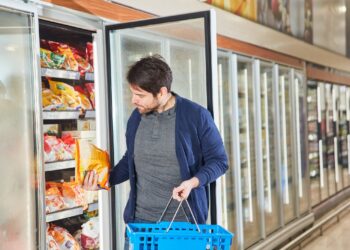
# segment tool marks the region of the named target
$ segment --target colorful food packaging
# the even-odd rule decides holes
[[[55,136],[44,135],[44,158],[45,162],[59,161],[64,160],[70,160],[74,159],[75,153],[75,140],[69,135],[65,135],[61,138],[59,138]]]
[[[95,171],[96,174],[98,174],[98,187],[105,189],[109,189],[109,182],[108,184],[110,167],[109,156],[107,152],[98,148],[92,144],[88,140],[78,139],[76,141],[76,166],[75,177],[77,182],[82,185],[84,181],[85,174],[89,171]]]
[[[45,87],[42,91],[42,102],[43,110],[58,110],[64,107],[63,102],[63,101],[59,96],[54,94],[50,89],[45,89]]]
[[[79,110],[81,107],[81,100],[77,91],[75,91],[73,87],[65,83],[57,81],[55,81],[48,79],[51,91],[56,95],[58,95],[62,100],[63,104],[67,110]]]
[[[85,90],[80,86],[74,86],[74,88],[78,94],[80,98],[81,102],[82,109],[87,110],[92,110],[93,108],[90,102],[90,101],[87,96],[89,96],[89,94],[87,90],[85,88]]]
[[[65,229],[61,227],[52,224],[47,227],[46,238],[47,249],[50,250],[81,250],[81,248],[79,244],[69,232]]]
[[[59,185],[53,185],[49,183],[46,184],[45,199],[46,209],[46,213],[50,213],[61,210],[65,208],[65,204],[61,193],[59,189]]]
[[[61,190],[62,196],[66,206],[70,208],[78,206],[82,206],[84,210],[88,208],[88,204],[86,199],[85,197],[85,193],[84,189],[80,185],[75,182],[63,182],[61,186]]]
[[[91,250],[99,248],[99,221],[98,217],[94,217],[82,225],[81,240],[81,245],[84,250]]]
[[[92,65],[94,65],[93,59],[94,61],[93,52],[93,44],[91,42],[87,42],[86,47],[86,60]]]
[[[66,70],[76,71],[80,71],[82,73],[89,72],[93,72],[93,67],[89,64],[90,63],[86,60],[80,55],[78,50],[74,48],[69,46],[66,44],[52,41],[48,41],[49,46],[52,51],[60,55],[65,56],[65,60],[63,66]]]
[[[63,65],[63,66],[66,70],[77,71],[78,71],[79,67],[78,63],[75,58],[72,51],[68,45],[66,44],[52,41],[48,41],[50,48],[53,52],[63,56],[65,56],[66,59]]]
[[[95,109],[95,96],[94,83],[85,83],[85,87],[87,90],[89,94],[89,98],[91,102],[94,109]]]
[[[62,68],[66,58],[65,57],[64,55],[59,55],[52,52],[48,50],[41,48],[40,49],[40,59],[41,67],[46,68],[56,69],[60,69]]]

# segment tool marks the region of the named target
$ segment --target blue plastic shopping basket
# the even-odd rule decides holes
[[[229,232],[220,226],[216,225],[198,225],[186,199],[187,206],[188,206],[195,224],[192,224],[188,222],[173,222],[179,210],[180,206],[183,206],[181,201],[171,222],[160,222],[162,219],[172,199],[171,197],[161,217],[158,222],[153,224],[147,223],[131,223],[127,225],[127,233],[130,243],[130,249],[135,250],[229,250],[232,242],[233,234]]]

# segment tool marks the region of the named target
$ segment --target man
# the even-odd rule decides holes
[[[160,56],[149,56],[137,61],[129,70],[127,77],[132,95],[132,104],[136,106],[127,123],[126,140],[127,150],[120,162],[111,170],[109,182],[111,186],[130,180],[131,189],[128,202],[124,212],[124,219],[126,223],[135,222],[156,222],[160,217],[170,197],[179,201],[187,199],[193,211],[197,222],[201,224],[205,224],[208,214],[208,199],[205,187],[224,173],[228,167],[226,155],[222,140],[210,114],[206,109],[195,103],[171,92],[172,74],[171,70]],[[85,179],[84,185],[86,189],[96,190],[96,176],[91,171]],[[176,202],[172,202],[163,220],[167,221],[171,220],[177,206]],[[186,221],[187,210],[183,209],[177,216],[177,221]]]

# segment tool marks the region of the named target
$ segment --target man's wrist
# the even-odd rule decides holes
[[[199,185],[199,179],[196,177],[194,177],[190,179],[192,187],[193,188],[197,188]]]

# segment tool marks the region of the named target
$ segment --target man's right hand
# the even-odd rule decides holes
[[[91,191],[96,191],[100,189],[97,184],[98,180],[98,174],[95,173],[95,171],[89,171],[85,176],[83,184],[83,188],[86,190]]]

